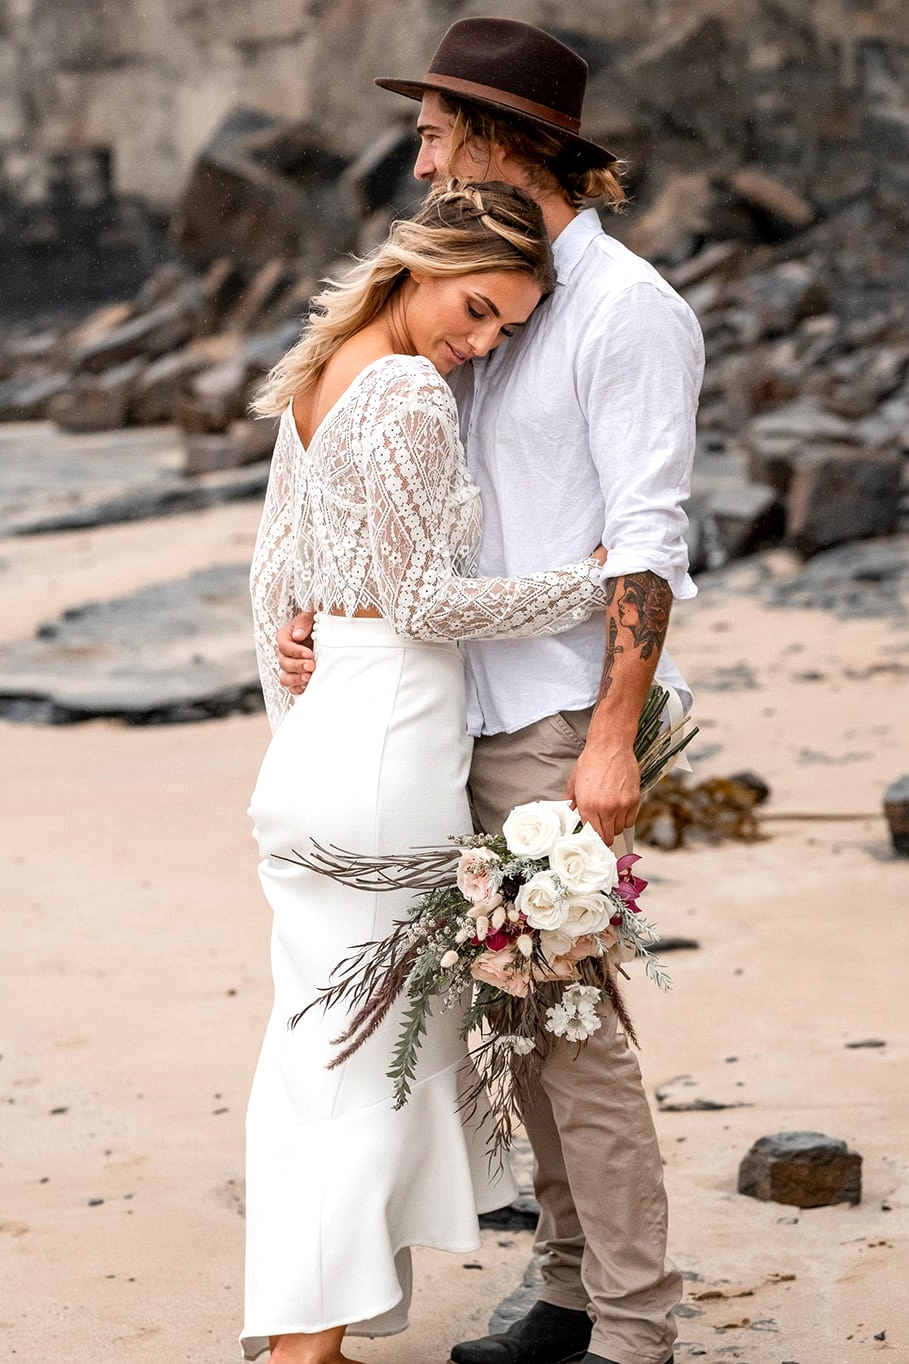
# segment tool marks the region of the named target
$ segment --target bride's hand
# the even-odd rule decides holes
[[[305,689],[315,668],[314,654],[312,647],[312,629],[314,617],[312,612],[304,612],[297,615],[278,630],[276,640],[279,668],[279,680],[282,686],[295,695],[300,695]]]
[[[600,543],[592,553],[590,557],[594,558],[601,566],[606,564],[608,556],[608,550]]]

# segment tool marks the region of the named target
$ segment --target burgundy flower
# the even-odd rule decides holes
[[[636,854],[626,854],[617,860],[618,882],[614,889],[614,893],[619,895],[626,907],[635,913],[640,913],[640,908],[636,902],[638,897],[648,885],[647,881],[634,875],[630,869],[641,857]],[[611,923],[621,922],[620,916],[614,916]]]
[[[510,936],[501,930],[493,931],[488,933],[484,941],[484,946],[490,951],[494,953],[498,952],[508,946],[511,940]]]

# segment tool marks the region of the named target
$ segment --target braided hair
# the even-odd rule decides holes
[[[499,182],[477,184],[452,180],[431,189],[413,218],[396,220],[383,243],[368,256],[358,261],[341,280],[325,280],[326,287],[312,299],[310,315],[302,336],[269,374],[252,407],[259,415],[277,415],[295,395],[311,387],[340,346],[369,323],[383,310],[412,270],[436,278],[499,271],[516,271],[531,277],[544,296],[554,290],[556,279],[550,245],[540,209],[529,195],[515,186]]]

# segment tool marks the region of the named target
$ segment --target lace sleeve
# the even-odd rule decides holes
[[[457,413],[450,390],[438,376],[416,374],[411,361],[409,373],[399,369],[369,401],[373,409],[363,423],[364,469],[375,579],[382,610],[398,633],[430,640],[531,636],[561,632],[581,622],[607,600],[599,566],[591,559],[549,571],[508,578],[468,578],[454,574],[449,541],[450,493],[453,476],[464,457],[458,433]]]
[[[288,413],[281,420],[273,455],[265,499],[254,551],[250,576],[254,637],[260,680],[270,726],[275,730],[292,702],[292,695],[280,685],[276,638],[277,630],[308,603],[308,589],[295,582],[298,570],[295,560],[295,526],[301,526],[301,508],[295,508],[294,460],[298,455]]]

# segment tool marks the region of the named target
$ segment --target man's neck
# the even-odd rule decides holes
[[[579,210],[575,209],[561,194],[543,197],[535,197],[543,215],[544,223],[551,241],[555,241],[563,230],[577,217]]]

